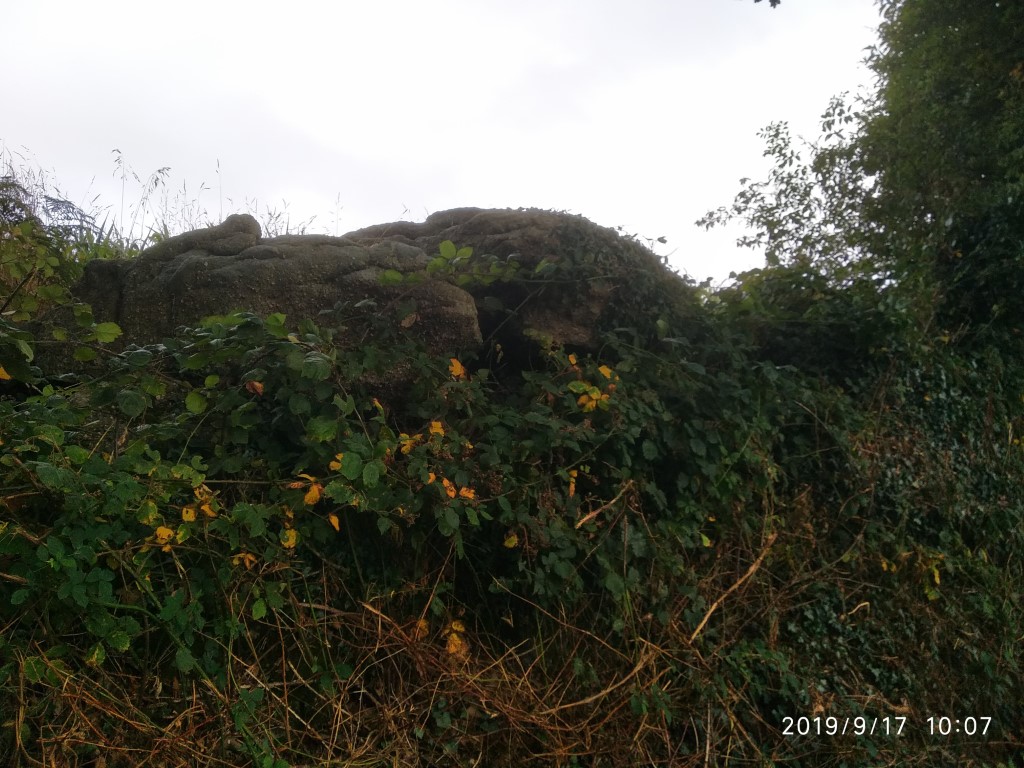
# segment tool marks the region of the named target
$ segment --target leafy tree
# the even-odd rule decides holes
[[[1003,328],[1019,333],[1024,319],[1017,308],[1022,280],[1024,223],[1024,4],[991,0],[967,4],[951,0],[883,0],[879,44],[868,59],[881,84],[873,107],[857,140],[866,175],[874,178],[873,216],[885,233],[884,245],[904,276],[915,276],[935,286],[939,323],[971,330],[971,336]]]

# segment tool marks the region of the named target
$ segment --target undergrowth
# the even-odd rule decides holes
[[[812,276],[781,267],[749,275],[735,287],[680,307],[667,279],[658,316],[632,311],[629,326],[605,328],[599,355],[549,348],[536,370],[499,375],[463,349],[433,356],[394,330],[415,307],[346,306],[293,328],[282,315],[214,317],[163,345],[106,350],[119,330],[78,307],[80,357],[103,362],[99,375],[69,378],[34,365],[39,339],[26,323],[48,307],[72,302],[68,289],[88,259],[121,256],[114,235],[84,217],[74,232],[56,227],[15,178],[5,180],[0,242],[5,314],[0,323],[0,370],[8,388],[0,404],[0,750],[9,765],[301,766],[448,765],[994,765],[1021,746],[1022,430],[1019,359],[994,346],[962,353],[955,344],[898,346],[899,316],[877,290],[805,291]],[[599,278],[599,258],[563,267],[560,280]],[[459,251],[445,244],[439,256],[445,279],[481,279],[448,263]],[[960,734],[941,734],[942,718],[960,718]],[[354,349],[342,341],[352,335],[375,341]],[[821,340],[840,336],[857,342],[839,348]],[[487,279],[523,280],[514,270]]]

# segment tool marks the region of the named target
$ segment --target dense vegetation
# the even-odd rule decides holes
[[[1024,362],[1019,304],[1024,248],[1024,9],[1013,3],[907,0],[885,3],[880,47],[871,55],[880,89],[868,102],[835,101],[825,116],[821,144],[799,150],[781,123],[764,132],[774,171],[704,222],[742,217],[769,262],[721,291],[692,285],[693,305],[604,328],[600,355],[548,348],[535,368],[510,376],[456,351],[435,357],[393,333],[382,308],[342,306],[318,325],[241,314],[214,318],[164,344],[106,352],[119,330],[76,306],[78,359],[103,365],[99,376],[41,369],[35,354],[52,342],[30,323],[54,306],[75,304],[68,290],[90,258],[125,258],[138,248],[11,170],[0,188],[0,490],[0,752],[11,765],[758,765],[1009,765],[1023,744],[1024,540]],[[401,362],[418,372],[404,396],[389,398],[373,387]],[[600,276],[595,258],[544,279],[587,280]],[[341,353],[341,334],[369,332],[377,344]],[[508,274],[530,293],[534,275]]]

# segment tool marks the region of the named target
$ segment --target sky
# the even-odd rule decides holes
[[[145,201],[173,225],[208,223],[240,210],[277,218],[278,224],[335,234],[396,220],[420,221],[432,212],[458,207],[536,207],[575,213],[648,241],[679,272],[720,284],[734,271],[762,266],[763,255],[734,246],[740,228],[707,232],[693,223],[707,211],[732,201],[742,177],[762,178],[768,169],[758,131],[773,121],[789,121],[793,134],[813,140],[830,97],[873,82],[861,60],[876,37],[878,18],[874,0],[785,0],[776,8],[749,0],[465,0],[177,1],[173,3],[53,0],[5,6],[0,71],[7,73],[0,115],[0,154],[43,171],[67,198],[87,209],[100,208],[129,234],[143,234]],[[158,191],[146,193],[146,182],[164,167]]]

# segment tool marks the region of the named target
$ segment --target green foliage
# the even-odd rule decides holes
[[[677,280],[652,262],[627,275],[609,238],[569,221],[558,235],[565,251],[525,267],[443,242],[422,276],[383,272],[381,282],[399,287],[427,278],[502,289],[502,306],[481,308],[511,323],[523,302],[606,295],[611,309],[587,351],[544,344],[521,370],[490,370],[500,350],[428,352],[396,330],[415,306],[340,305],[314,323],[240,313],[210,318],[163,344],[104,352],[119,333],[62,293],[83,262],[117,248],[75,245],[15,193],[4,280],[18,311],[0,323],[0,365],[16,380],[0,397],[0,701],[2,751],[24,762],[135,758],[158,747],[169,764],[299,765],[341,762],[372,764],[604,765],[685,763],[821,765],[1006,764],[1016,752],[1024,681],[1021,659],[1024,522],[1024,407],[1018,309],[1019,213],[1011,157],[1020,124],[1011,68],[1004,92],[981,75],[1004,69],[1019,49],[1000,39],[988,55],[976,45],[982,27],[943,0],[886,4],[883,101],[855,109],[838,99],[825,114],[823,143],[796,151],[782,123],[764,133],[775,169],[702,223],[742,218],[754,228],[745,244],[768,249],[769,263],[716,292]],[[76,358],[91,360],[98,374],[69,380],[34,366],[39,330],[25,323],[47,302],[79,319]],[[986,126],[952,116],[952,134],[939,124],[958,103],[929,100],[961,82],[941,43],[951,41],[978,85]],[[853,723],[907,717],[901,734],[786,736],[786,717]],[[992,717],[986,737],[929,735],[927,717]],[[941,145],[935,163],[887,110]],[[969,177],[981,167],[998,177],[978,199]],[[993,24],[1015,14],[1001,3],[978,14]]]
[[[869,62],[881,79],[881,88],[855,145],[868,173],[875,177],[874,217],[884,234],[889,255],[901,273],[934,287],[937,323],[966,342],[982,346],[1019,337],[1022,321],[1018,308],[1021,267],[1024,120],[1024,10],[1019,3],[989,2],[968,6],[949,0],[911,0],[882,3],[881,42]]]
[[[1005,573],[1019,540],[1020,507],[1009,493],[1022,468],[1019,446],[997,447],[984,413],[972,407],[1001,359],[992,356],[967,378],[950,380],[940,346],[928,371],[915,363],[872,390],[885,311],[851,312],[879,295],[803,285],[810,273],[779,268],[752,275],[707,302],[699,324],[653,281],[647,288],[660,322],[607,330],[600,358],[551,349],[541,369],[499,381],[470,360],[433,356],[401,337],[374,306],[341,307],[320,326],[241,314],[213,318],[166,345],[128,349],[108,361],[105,375],[75,388],[0,402],[0,481],[9,515],[0,534],[0,563],[15,588],[0,609],[6,629],[0,668],[20,671],[33,689],[0,688],[39,719],[53,715],[57,692],[76,674],[123,686],[150,676],[169,689],[200,681],[212,707],[226,702],[228,743],[220,759],[297,762],[327,727],[325,702],[370,687],[384,658],[412,647],[428,668],[384,677],[426,707],[430,719],[407,721],[406,737],[453,760],[524,715],[502,676],[553,692],[560,668],[572,669],[573,695],[583,701],[635,669],[640,675],[620,692],[625,722],[658,722],[643,748],[654,759],[701,744],[727,722],[738,722],[751,737],[746,754],[799,749],[817,764],[828,754],[898,756],[929,747],[924,740],[792,744],[778,733],[785,716],[827,704],[834,716],[875,716],[863,697],[917,701],[923,713],[956,692],[971,711],[986,711],[1004,728],[1016,716],[1007,706],[1021,678],[1012,633],[1020,631]],[[925,630],[928,624],[985,626],[962,669],[985,685],[968,689],[964,677],[921,675],[917,643],[930,636],[929,655],[948,663],[955,646]],[[867,339],[840,362],[819,359],[821,332]],[[481,664],[500,670],[498,681],[467,693],[459,669]],[[989,392],[991,418],[1021,425],[1006,393]],[[304,729],[303,745],[282,739],[273,722]],[[177,711],[158,697],[145,704],[149,717]],[[804,328],[808,339],[788,351],[764,333],[798,339]],[[609,734],[598,740],[602,754],[613,755],[622,741]],[[843,370],[849,389],[821,383]],[[433,691],[444,680],[462,681],[438,699]],[[696,707],[706,714],[699,729],[684,714]],[[597,256],[577,279],[607,268]],[[951,476],[950,453],[970,469]],[[343,343],[351,337],[376,339],[354,350]],[[288,707],[270,691],[289,689]],[[730,591],[750,568],[742,593]],[[696,649],[703,663],[680,662]],[[433,642],[431,622],[446,626]]]

